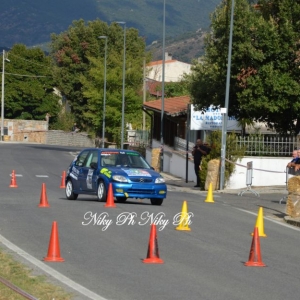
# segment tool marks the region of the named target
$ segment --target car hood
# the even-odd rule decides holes
[[[161,175],[157,172],[156,171],[151,169],[133,168],[125,168],[127,167],[122,168],[110,167],[111,168],[107,168],[114,174],[112,175],[121,175],[131,177],[137,177],[154,178],[161,177]]]

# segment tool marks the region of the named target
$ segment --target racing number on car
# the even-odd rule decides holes
[[[87,176],[86,183],[87,183],[87,187],[88,189],[92,189],[92,178],[94,170],[93,169],[89,169]]]

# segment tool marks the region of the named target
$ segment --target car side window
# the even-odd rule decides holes
[[[87,156],[89,152],[90,151],[84,151],[80,154],[79,155],[75,163],[75,167],[76,166],[82,167],[83,166]]]
[[[91,163],[95,163],[98,164],[98,151],[91,151],[88,156],[84,163],[84,167],[88,167],[89,168],[91,167]]]

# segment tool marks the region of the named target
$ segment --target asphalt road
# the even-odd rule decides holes
[[[298,261],[300,244],[299,229],[285,224],[282,220],[285,206],[277,202],[283,195],[272,194],[256,196],[247,193],[242,197],[232,194],[214,194],[214,203],[205,203],[206,194],[202,192],[196,193],[183,192],[170,186],[167,198],[161,207],[151,206],[149,200],[134,200],[123,203],[116,203],[117,208],[107,208],[94,197],[79,196],[76,201],[66,200],[63,189],[59,189],[62,171],[66,170],[78,148],[21,144],[12,144],[0,143],[1,170],[0,175],[0,238],[4,247],[8,246],[16,250],[23,261],[30,260],[30,266],[47,273],[49,277],[73,290],[76,299],[151,300],[157,299],[172,300],[177,299],[206,300],[298,299],[300,290],[299,286],[300,268]],[[262,206],[265,212],[264,227],[267,238],[260,238],[260,248],[263,261],[268,267],[245,267],[244,262],[248,261],[252,239],[251,235],[256,221],[258,208]],[[145,264],[141,261],[146,258],[149,239],[151,216],[157,220],[158,251],[165,264]],[[61,263],[42,262],[47,253],[52,222],[57,220],[61,254],[65,261]],[[189,227],[191,231],[175,231],[174,218],[181,210],[184,199],[187,201],[188,211],[193,213]],[[42,183],[46,183],[49,208],[38,208]],[[18,188],[9,188],[11,170],[16,171]],[[133,225],[127,220],[123,225],[121,217],[133,213]],[[99,218],[98,226],[89,219],[92,214]]]

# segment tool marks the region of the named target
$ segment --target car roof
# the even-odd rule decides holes
[[[110,148],[86,148],[81,151],[81,152],[83,151],[90,150],[88,151],[92,150],[96,150],[102,152],[118,152],[133,153],[131,152],[140,153],[134,150],[126,149]]]

